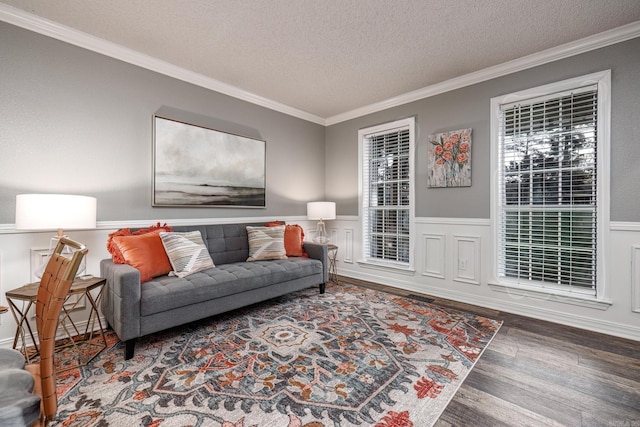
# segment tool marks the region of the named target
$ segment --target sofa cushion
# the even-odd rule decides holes
[[[182,278],[167,276],[158,277],[141,287],[141,315],[145,316],[226,296],[305,277],[322,273],[323,269],[321,261],[307,258],[291,258],[283,260],[245,262],[219,265],[214,268],[201,271]]]
[[[257,227],[247,226],[247,230],[249,247],[249,256],[246,261],[270,260],[285,259],[287,258],[284,245],[284,226],[268,227]]]
[[[170,274],[179,277],[184,277],[199,271],[214,267],[214,264],[202,239],[200,231],[196,231],[180,233],[181,232],[160,232],[160,238],[165,249],[173,270]]]
[[[146,234],[122,236],[114,236],[113,241],[120,251],[126,263],[132,266],[140,271],[140,282],[143,283],[148,281],[157,276],[168,274],[172,269],[165,250],[159,235],[160,229]]]

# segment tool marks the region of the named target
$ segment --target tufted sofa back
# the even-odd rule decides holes
[[[172,227],[175,232],[185,232],[199,230],[211,256],[215,265],[227,264],[235,262],[242,262],[246,261],[249,255],[248,238],[246,228],[248,226],[261,226],[266,225],[263,223],[246,223],[242,224],[227,224],[205,225],[183,226],[176,226]]]

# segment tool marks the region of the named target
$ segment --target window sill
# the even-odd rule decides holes
[[[560,290],[550,289],[543,289],[535,287],[511,284],[499,283],[489,283],[489,287],[495,291],[507,293],[513,296],[522,297],[527,297],[561,303],[574,305],[606,311],[612,304],[611,300],[597,299],[595,296],[571,294]]]
[[[389,263],[376,262],[364,260],[357,260],[358,265],[364,268],[368,268],[385,271],[404,274],[409,275],[415,275],[415,269],[411,266],[402,266]]]

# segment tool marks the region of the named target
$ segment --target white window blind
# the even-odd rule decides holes
[[[413,140],[412,129],[409,125],[381,130],[373,133],[364,134],[362,138],[362,157],[363,249],[365,261],[381,262],[407,268],[411,263],[411,252],[412,182],[412,148]]]
[[[569,91],[500,106],[499,128],[498,227],[498,278],[525,284],[553,285],[572,292],[596,295],[597,261],[597,229],[598,213],[597,181],[598,175],[597,154],[598,93],[596,84]]]

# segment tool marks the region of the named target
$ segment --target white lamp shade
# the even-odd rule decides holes
[[[333,202],[308,202],[307,205],[307,216],[309,220],[332,220],[336,218],[336,204]]]
[[[96,210],[97,202],[95,198],[86,196],[53,194],[24,194],[16,196],[16,219],[15,228],[21,230],[49,230],[72,229],[89,229],[96,228]]]

